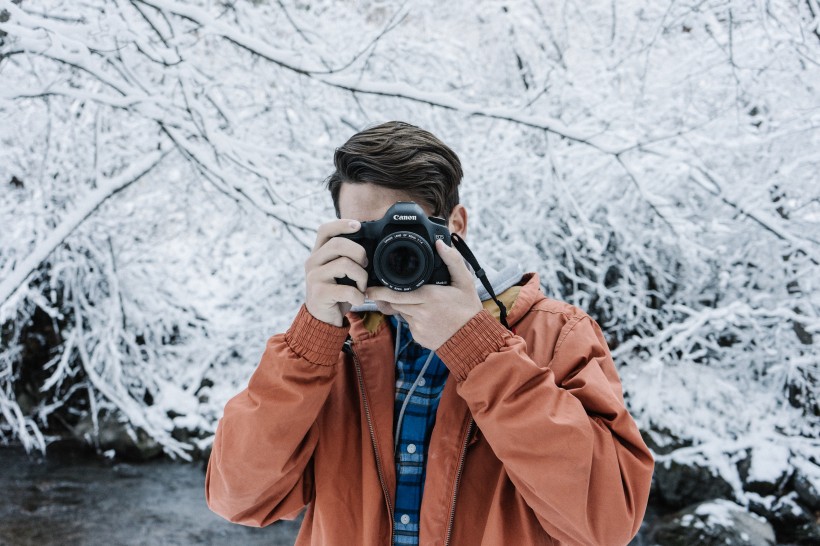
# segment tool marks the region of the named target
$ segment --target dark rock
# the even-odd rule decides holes
[[[793,461],[795,469],[794,482],[794,488],[803,503],[813,510],[820,510],[820,466],[804,459]]]
[[[797,493],[793,492],[778,498],[774,496],[761,497],[755,494],[749,494],[749,510],[764,517],[774,526],[779,543],[798,544],[820,544],[820,540],[813,542],[814,539],[820,539],[820,528],[817,520],[818,514],[813,514],[810,509],[800,503]]]
[[[748,510],[765,518],[769,521],[773,514],[773,508],[779,499],[773,495],[770,495],[763,497],[755,493],[748,493],[746,497],[748,504]]]
[[[646,444],[655,454],[664,455],[668,454],[682,447],[688,447],[692,445],[691,440],[685,440],[678,437],[666,428],[654,428],[649,430],[642,430],[641,433],[643,439]]]
[[[795,528],[792,534],[788,539],[791,542],[799,546],[815,546],[820,543],[820,522],[815,518],[815,522],[804,524]]]
[[[98,429],[95,431],[91,415],[85,415],[74,428],[73,433],[76,438],[95,446],[100,451],[114,450],[118,457],[128,460],[140,461],[152,459],[162,454],[162,446],[140,428],[134,429],[131,424],[126,421],[121,421],[112,414],[102,412],[98,418]]]
[[[734,496],[732,487],[716,470],[694,462],[684,464],[673,460],[667,460],[655,466],[654,479],[659,495],[666,504],[674,508],[681,508],[696,503],[715,498],[730,498]]]
[[[765,519],[748,512],[741,506],[727,500],[715,499],[689,507],[663,519],[656,527],[653,538],[654,543],[669,546],[730,546],[735,545],[758,546],[771,546],[775,544],[775,536],[773,528]]]
[[[792,527],[814,522],[814,515],[805,507],[799,503],[797,493],[793,492],[778,499],[776,503],[772,506],[770,520],[776,524],[785,528]]]
[[[790,452],[787,447],[770,444],[748,450],[746,456],[738,465],[739,474],[744,484],[744,490],[766,496],[782,492],[792,473],[790,462]]]

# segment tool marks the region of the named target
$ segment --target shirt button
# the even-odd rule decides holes
[[[400,519],[401,523],[406,525],[407,524],[410,522],[410,518],[409,515],[405,514],[403,514]]]
[[[422,386],[421,387],[425,386],[426,382],[424,378],[421,378],[418,382],[418,386]]]
[[[407,452],[411,454],[414,454],[416,451],[416,445],[414,444],[409,444],[407,447]]]

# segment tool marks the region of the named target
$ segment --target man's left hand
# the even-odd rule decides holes
[[[386,302],[407,321],[415,341],[424,347],[435,351],[480,311],[483,307],[476,291],[473,278],[459,251],[440,240],[436,240],[436,250],[449,270],[451,281],[450,286],[425,285],[416,290],[408,292],[400,292],[384,287],[369,287],[366,292],[366,298],[379,302]]]

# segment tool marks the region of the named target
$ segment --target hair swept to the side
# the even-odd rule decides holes
[[[447,218],[459,201],[458,187],[463,176],[460,160],[452,150],[431,133],[413,125],[399,121],[390,121],[366,129],[353,135],[344,145],[336,149],[334,155],[335,171],[324,181],[331,193],[337,217],[340,216],[339,205],[339,191],[342,183],[369,183],[406,192],[416,201],[429,206],[435,216]]]

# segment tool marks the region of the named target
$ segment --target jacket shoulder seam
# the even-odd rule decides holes
[[[565,326],[561,335],[556,343],[553,355],[556,356],[561,348],[564,341],[578,324],[585,318],[591,318],[585,314],[578,314],[572,316],[569,322]]]
[[[577,316],[587,316],[588,314],[582,309],[570,303],[559,300],[555,300],[544,297],[533,304],[530,310],[555,314],[562,314],[569,320]]]

